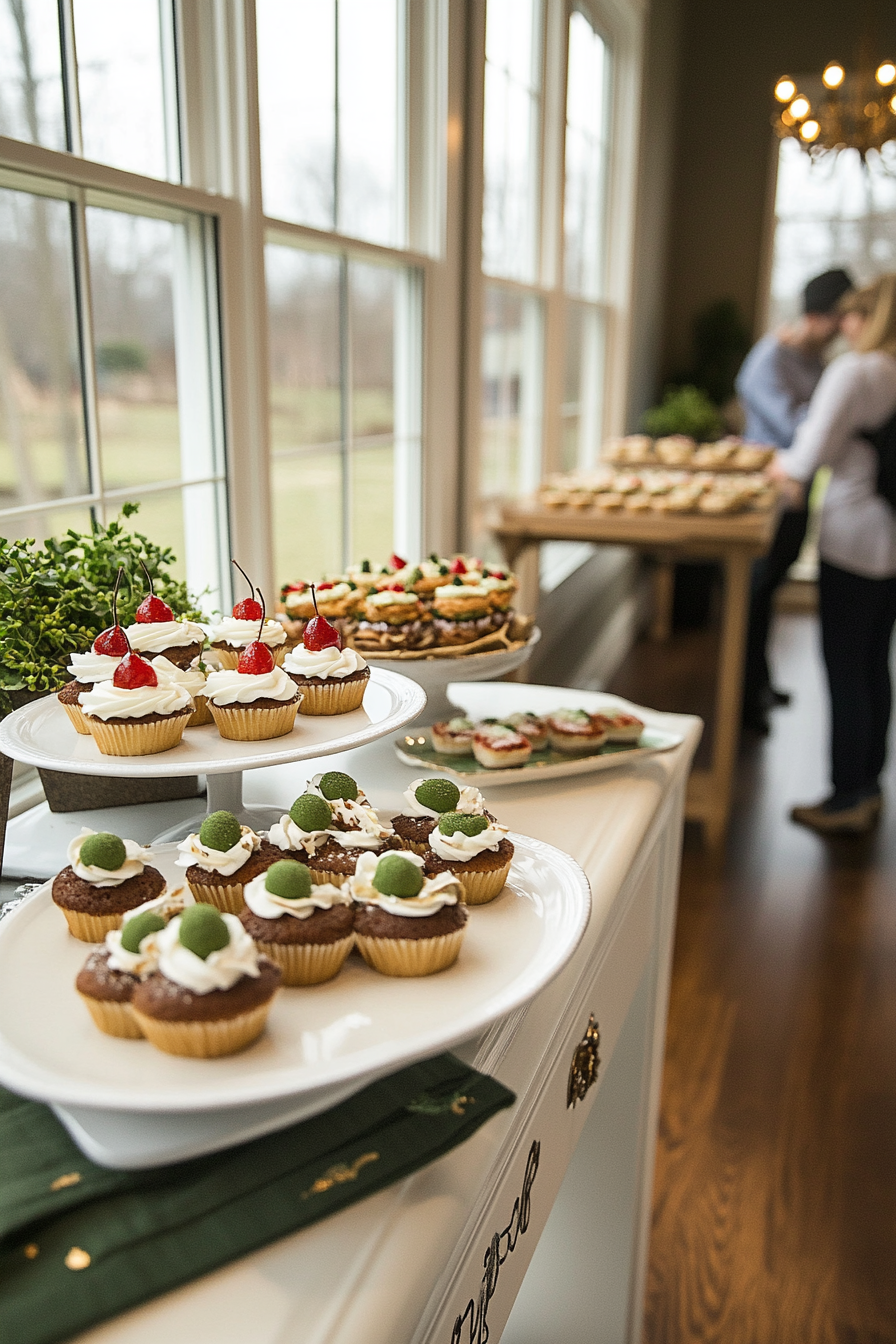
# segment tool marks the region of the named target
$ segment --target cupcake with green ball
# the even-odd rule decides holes
[[[429,878],[448,872],[461,881],[465,902],[469,905],[485,904],[497,897],[506,885],[514,852],[513,844],[506,838],[507,830],[488,816],[449,812],[442,815],[430,836],[428,850],[424,857],[424,869]]]
[[[308,866],[291,858],[282,858],[245,887],[245,907],[238,918],[259,951],[280,967],[285,986],[308,986],[331,980],[342,967],[354,944],[354,904],[347,887],[330,884],[313,885]]]
[[[318,792],[305,792],[294,801],[288,813],[282,815],[279,821],[268,832],[268,841],[281,851],[279,858],[286,857],[305,863],[326,843],[334,819],[329,802]]]
[[[279,849],[240,822],[230,811],[220,810],[208,815],[203,822],[198,833],[192,833],[179,843],[177,865],[186,868],[186,880],[196,901],[236,914],[244,907],[244,885],[254,879],[281,856]]]
[[[430,878],[425,874],[423,857],[409,851],[380,856],[370,852],[359,859],[349,889],[356,904],[355,921],[355,942],[365,961],[374,969],[389,976],[404,977],[426,976],[445,969],[457,961],[468,917],[459,881],[447,871]]]
[[[76,990],[87,1007],[96,1026],[106,1034],[125,1039],[141,1039],[143,1034],[131,1012],[131,1001],[134,991],[142,980],[155,973],[158,963],[158,933],[165,928],[168,921],[156,906],[157,902],[150,902],[149,907],[132,912],[124,921],[120,929],[110,931],[106,936],[104,946],[92,951],[76,980]]]
[[[161,895],[166,885],[163,875],[147,861],[152,857],[150,849],[108,832],[97,832],[85,828],[70,842],[67,853],[69,863],[53,880],[51,892],[53,902],[62,910],[72,935],[82,941],[101,943],[109,931],[120,927],[124,917],[128,912]]]
[[[404,848],[419,854],[426,854],[430,835],[442,815],[452,812],[491,817],[486,813],[484,800],[479,790],[473,787],[460,788],[453,780],[438,777],[415,779],[403,794],[405,802],[402,813],[392,819],[392,825]]]
[[[212,1058],[230,1054],[251,1044],[264,1030],[273,999],[281,980],[281,969],[259,953],[237,916],[210,905],[198,903],[188,907],[155,935],[158,956],[156,972],[136,985],[131,1000],[131,1013],[142,1034],[157,1048],[170,1054],[195,1058]]]
[[[331,816],[326,840],[306,860],[315,885],[329,883],[342,886],[354,873],[358,859],[365,853],[379,853],[403,848],[390,823],[382,820],[354,779],[344,772],[330,771],[316,777],[309,783],[308,792],[315,793],[327,803]]]

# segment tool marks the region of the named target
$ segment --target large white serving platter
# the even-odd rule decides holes
[[[328,716],[297,715],[292,733],[263,742],[233,742],[220,737],[214,724],[186,730],[181,745],[153,756],[114,757],[101,754],[92,738],[77,733],[54,694],[15,711],[0,723],[0,751],[24,763],[53,770],[103,776],[119,775],[131,778],[229,773],[292,762],[363,746],[407,724],[419,715],[425,704],[425,692],[411,679],[389,669],[372,668],[362,707],[347,714]]]
[[[374,656],[367,657],[372,667],[400,669],[402,673],[419,684],[425,692],[433,721],[437,721],[448,713],[450,708],[446,693],[449,683],[461,681],[467,682],[494,681],[517,669],[529,660],[541,637],[540,629],[534,626],[526,643],[510,650],[502,649],[468,654],[458,653],[451,657],[425,657],[378,661]]]
[[[167,1115],[260,1105],[304,1093],[317,1093],[321,1107],[371,1077],[466,1041],[540,991],[566,964],[583,935],[590,914],[590,890],[584,873],[569,856],[543,842],[512,834],[515,852],[509,884],[493,903],[472,909],[459,961],[443,973],[415,980],[391,979],[372,971],[354,953],[341,973],[327,985],[279,990],[264,1037],[246,1051],[220,1060],[191,1060],[164,1055],[146,1042],[114,1039],[98,1032],[73,985],[90,949],[70,936],[62,913],[52,904],[49,882],[0,923],[0,1082],[18,1093],[62,1107]],[[169,880],[182,878],[174,845],[156,849],[154,862]]]
[[[484,788],[489,785],[520,785],[616,768],[677,747],[683,740],[683,734],[663,726],[664,716],[611,694],[515,683],[450,683],[447,689],[450,704],[475,719],[505,716],[517,712],[532,712],[543,715],[562,708],[582,708],[592,713],[621,712],[634,714],[645,722],[645,730],[638,745],[612,745],[595,754],[559,759],[556,752],[533,753],[526,765],[505,769],[489,769],[481,766],[472,756],[462,757],[433,753],[430,728],[414,726],[394,743],[396,753],[401,761],[417,769],[432,770]]]

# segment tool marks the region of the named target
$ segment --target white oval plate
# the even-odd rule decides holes
[[[472,908],[460,958],[448,971],[416,980],[391,979],[369,969],[355,953],[334,981],[311,988],[281,988],[274,1002],[267,1031],[255,1045],[236,1055],[211,1061],[170,1057],[143,1041],[120,1040],[99,1033],[73,986],[90,948],[69,936],[63,914],[52,904],[49,882],[0,924],[0,1081],[14,1091],[55,1105],[158,1113],[189,1112],[262,1103],[389,1071],[467,1040],[538,993],[567,963],[583,935],[591,909],[590,889],[584,873],[568,855],[538,840],[512,835],[516,850],[508,888],[490,905]],[[172,864],[177,852],[174,845],[157,848],[155,862],[169,880],[183,876]]]
[[[15,711],[0,723],[0,750],[12,758],[42,768],[100,776],[162,777],[233,772],[292,762],[366,745],[414,720],[425,706],[425,694],[413,680],[388,669],[373,668],[361,708],[339,716],[298,716],[292,733],[263,742],[233,742],[220,737],[214,724],[186,730],[181,745],[153,756],[113,757],[101,754],[92,738],[77,733],[54,694]]]

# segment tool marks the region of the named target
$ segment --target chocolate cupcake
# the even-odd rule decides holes
[[[350,884],[351,893],[358,906],[355,916],[355,940],[361,954],[370,966],[386,975],[404,977],[425,976],[444,969],[457,960],[469,914],[462,903],[460,883],[449,873],[443,872],[431,879],[424,877],[422,856],[408,852],[380,857],[372,853],[361,856]]]
[[[461,882],[465,902],[470,905],[487,903],[495,898],[505,886],[514,852],[513,844],[506,837],[506,828],[486,817],[450,813],[441,817],[430,837],[429,848],[424,858],[424,870],[431,878],[448,871]]]
[[[267,838],[270,844],[282,851],[279,857],[289,857],[305,864],[329,840],[329,828],[334,823],[329,804],[319,793],[306,793],[295,800],[288,814],[281,816],[280,821],[270,828]]]
[[[69,865],[53,879],[51,891],[53,901],[63,911],[71,933],[81,941],[101,943],[109,931],[120,927],[126,913],[159,896],[165,889],[165,879],[157,869],[147,864],[152,852],[129,840],[124,840],[110,833],[96,833],[85,827],[68,846]]]
[[[354,905],[347,888],[329,884],[313,886],[308,866],[291,859],[281,859],[245,888],[246,906],[240,916],[240,921],[255,943],[259,951],[281,968],[284,985],[313,985],[329,980],[338,973],[353,946]]]
[[[353,778],[342,772],[330,771],[312,780],[308,790],[317,793],[329,804],[331,819],[327,840],[306,860],[315,884],[343,885],[354,873],[358,859],[365,853],[401,848],[401,842],[390,824],[382,822]]]
[[[426,853],[431,832],[436,826],[441,815],[451,812],[459,812],[472,815],[486,815],[483,798],[478,789],[467,787],[461,790],[453,781],[441,778],[415,779],[404,793],[405,807],[402,813],[392,819],[392,825],[404,848],[420,854]]]
[[[80,705],[80,695],[91,691],[97,683],[111,680],[124,655],[108,654],[98,650],[97,646],[108,632],[104,632],[95,640],[88,653],[72,653],[67,669],[73,679],[65,684],[57,693],[57,699],[63,706],[78,734],[89,736],[90,730]],[[124,644],[124,653],[128,649]]]
[[[259,956],[253,942],[236,916],[203,904],[192,905],[157,935],[158,970],[134,989],[130,1011],[144,1036],[156,1047],[170,1054],[199,1058],[211,1058],[232,1053],[252,1043],[263,1032],[273,998],[281,979],[280,968]]]
[[[192,833],[179,843],[180,855],[176,861],[178,866],[186,868],[185,878],[196,901],[212,905],[221,910],[236,914],[242,910],[244,902],[244,885],[263,872],[282,856],[276,847],[239,822],[232,813],[221,810],[206,816],[198,833]]]
[[[106,935],[105,945],[91,953],[76,980],[76,989],[88,1008],[97,1027],[106,1034],[127,1039],[141,1039],[142,1033],[131,1012],[130,1004],[134,991],[142,979],[155,972],[158,962],[157,934],[165,928],[167,919],[152,908],[133,913],[118,930],[113,930]]]

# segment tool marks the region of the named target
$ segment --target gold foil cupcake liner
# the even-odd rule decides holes
[[[76,731],[82,735],[90,735],[90,728],[79,704],[71,704],[60,701]]]
[[[190,889],[197,903],[211,904],[221,911],[237,915],[241,912],[245,905],[243,884],[239,882],[231,883],[225,881],[223,885],[208,885],[187,881]]]
[[[157,1019],[132,1009],[133,1017],[148,1041],[164,1053],[195,1058],[213,1058],[233,1053],[246,1047],[260,1036],[265,1027],[272,1000],[232,1018],[213,1020],[172,1021]]]
[[[511,860],[499,869],[488,871],[465,872],[462,864],[452,865],[450,872],[462,883],[465,905],[478,905],[487,903],[496,898],[505,886],[510,872]]]
[[[351,875],[330,870],[318,870],[314,868],[309,868],[311,875],[312,885],[315,886],[330,884],[337,886],[342,886],[349,882]]]
[[[103,943],[107,933],[120,928],[123,922],[123,914],[93,915],[84,912],[63,907],[59,907],[64,915],[73,936],[81,941],[91,943]]]
[[[422,856],[426,855],[429,851],[429,846],[428,842],[419,843],[405,838],[399,835],[399,839],[404,850],[410,851]]]
[[[187,724],[187,727],[195,727],[202,726],[213,723],[213,718],[209,706],[207,696],[200,694],[193,697],[194,703],[194,710],[192,715]]]
[[[360,707],[369,681],[369,676],[361,680],[344,682],[340,685],[328,684],[309,678],[299,683],[303,697],[300,710],[300,714],[317,716],[334,715],[350,712]]]
[[[228,740],[243,741],[269,740],[292,732],[299,705],[300,699],[272,708],[254,708],[250,705],[240,706],[219,706],[210,700],[209,707],[221,737]]]
[[[243,650],[236,651],[223,648],[217,645],[212,645],[210,651],[213,652],[221,668],[225,670],[237,670]],[[277,666],[282,666],[288,647],[288,640],[283,644],[270,649]]]
[[[465,931],[463,927],[449,934],[423,939],[398,939],[371,937],[355,933],[355,940],[362,957],[372,968],[386,975],[396,977],[420,977],[432,974],[447,968],[455,962],[458,956]]]
[[[170,716],[151,722],[131,721],[107,722],[90,715],[85,716],[91,734],[102,754],[121,757],[157,754],[174,748],[181,742],[190,714],[186,712],[179,712]]]
[[[80,994],[99,1030],[109,1035],[125,1039],[142,1039],[143,1034],[134,1017],[129,1003],[96,999],[87,995]]]
[[[282,972],[282,984],[289,986],[309,986],[330,980],[340,971],[354,944],[354,936],[350,935],[336,942],[327,944],[281,944],[256,941],[256,946],[261,953],[280,967]]]

